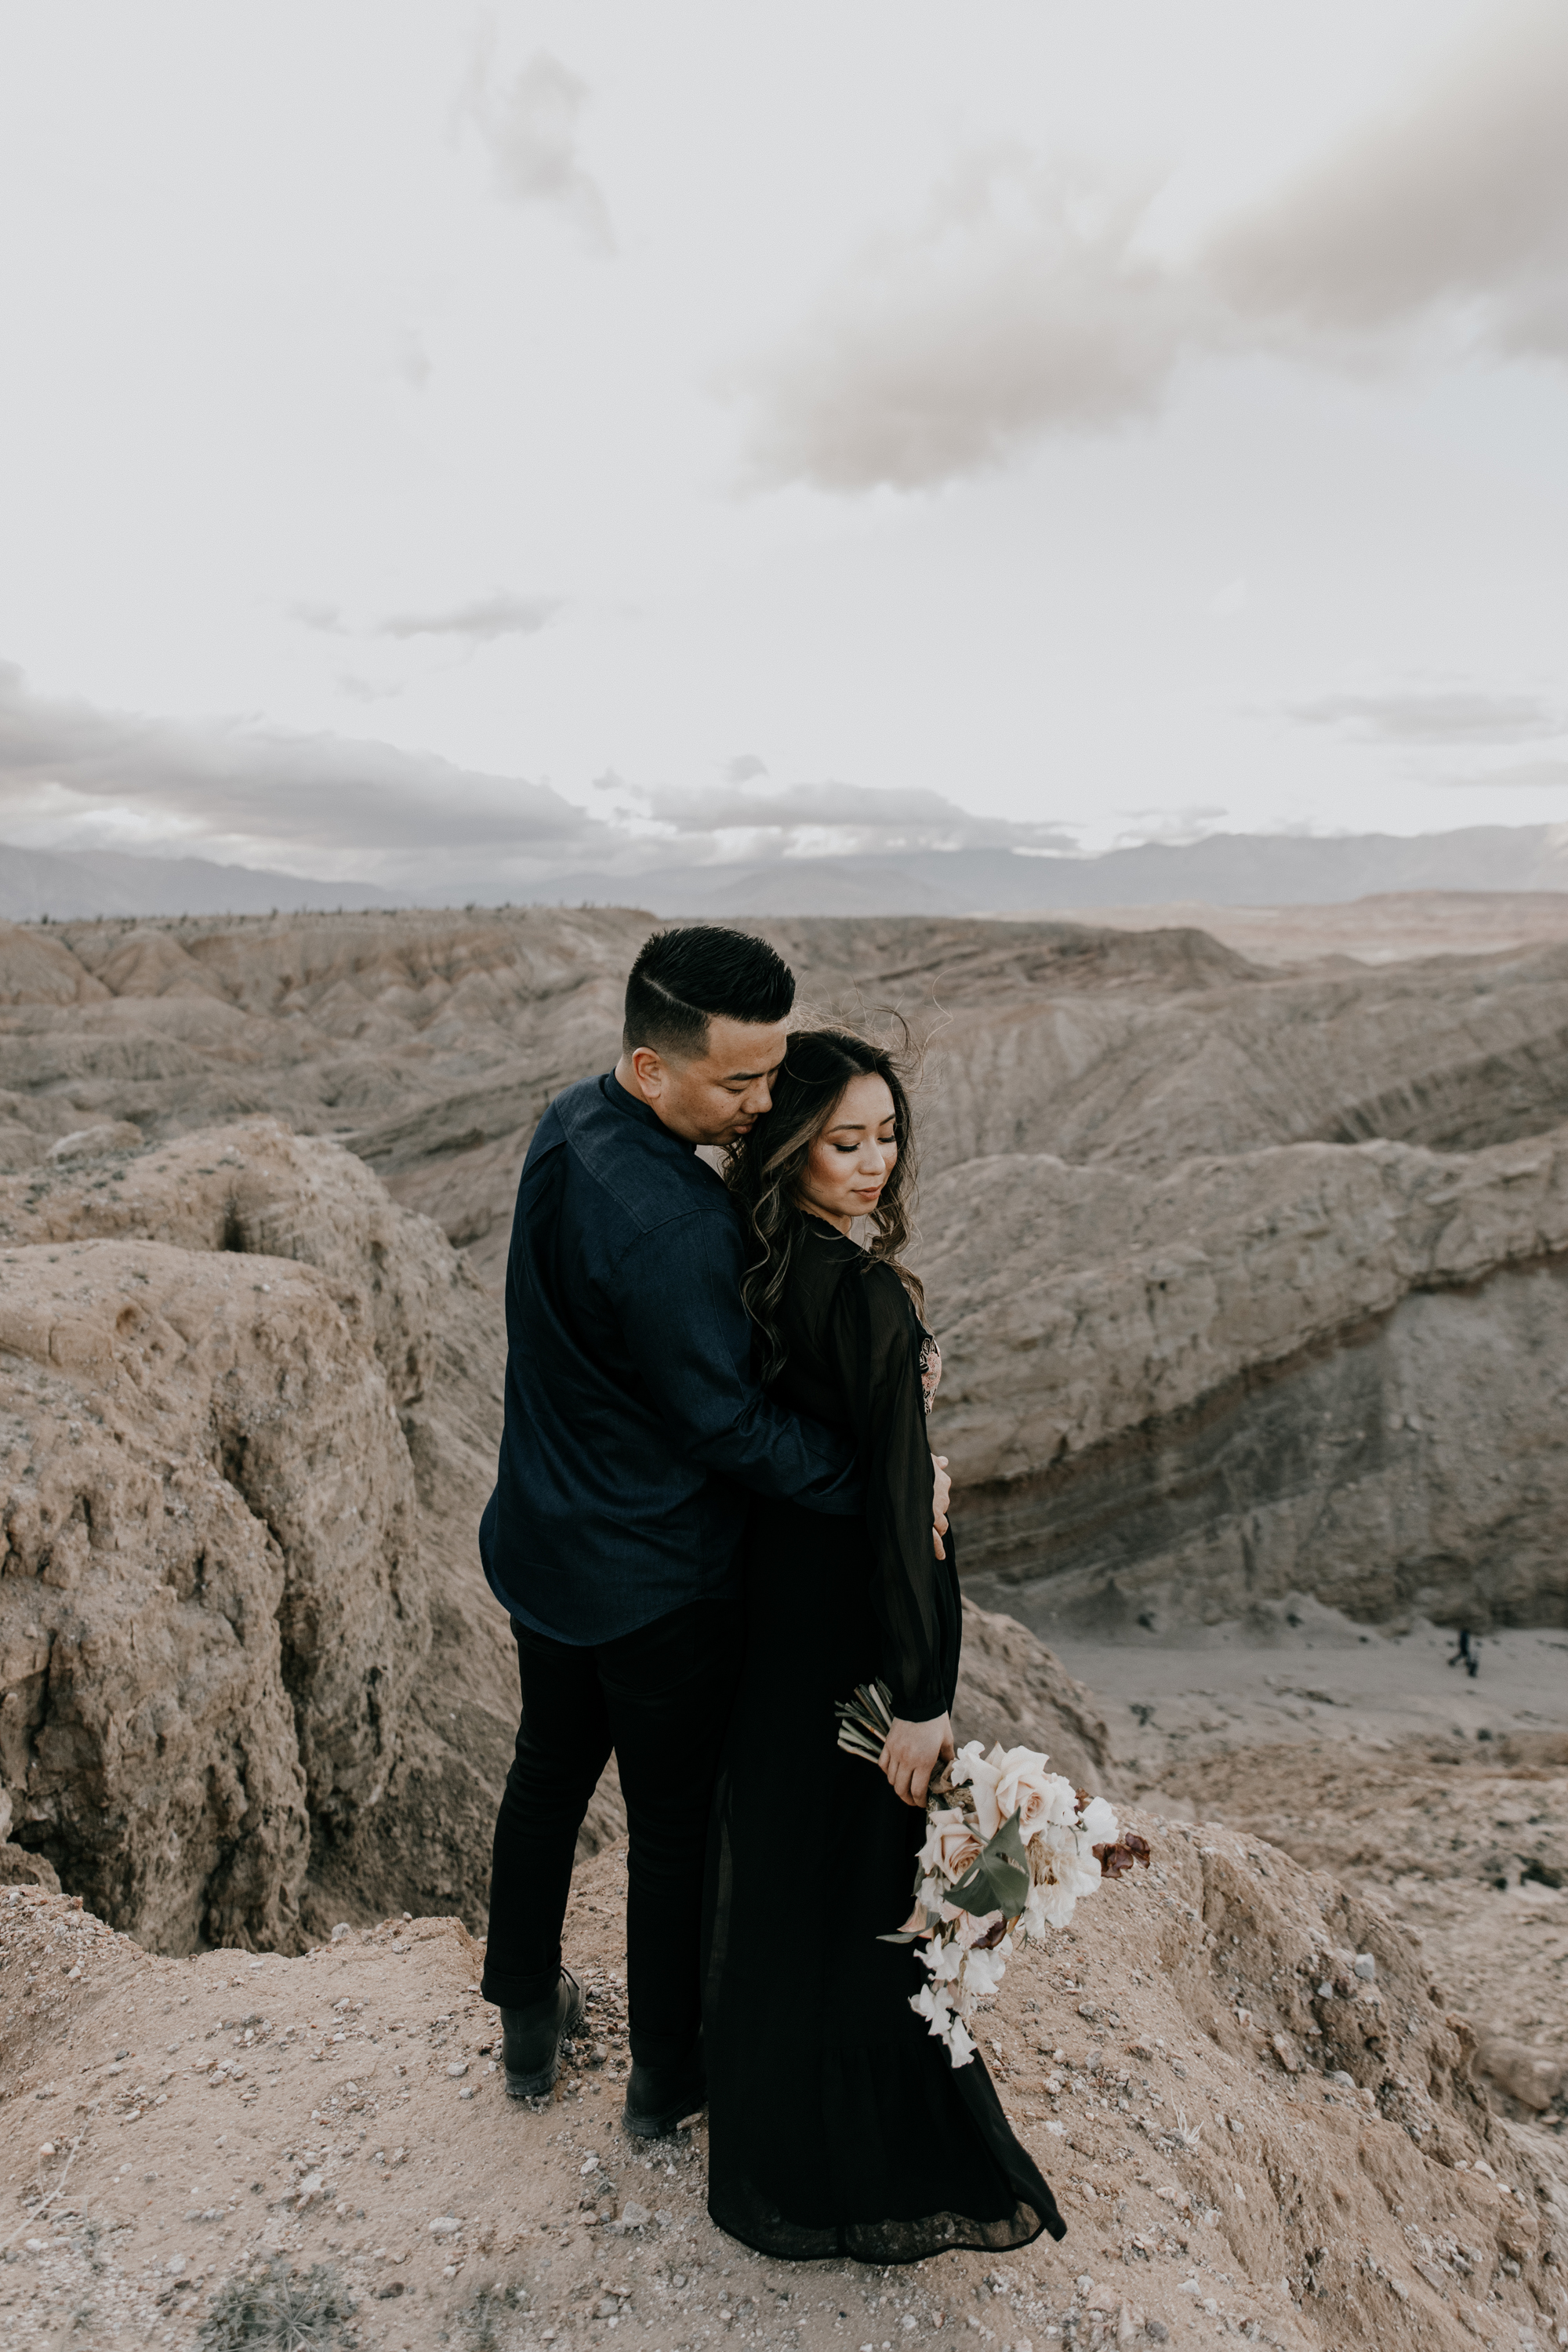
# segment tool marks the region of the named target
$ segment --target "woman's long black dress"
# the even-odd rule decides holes
[[[1005,2251],[1065,2230],[1048,2187],[1008,2126],[981,2057],[958,2069],[909,2002],[927,1977],[913,1948],[878,1941],[909,1916],[925,1816],[900,1801],[875,1765],[838,1749],[835,1703],[879,1675],[904,1720],[926,1721],[951,1707],[958,1666],[960,1612],[955,1567],[934,1559],[925,1382],[935,1350],[897,1276],[823,1222],[806,1219],[783,1315],[787,1362],[772,1392],[786,1407],[855,1431],[868,1486],[864,1517],[831,1517],[778,1502],[754,1507],[745,1559],[746,1660],[716,1795],[706,1896],[704,2029],[709,2087],[710,2216],[729,2233],[772,2256],[804,2260],[842,2253],[870,2263],[905,2262],[957,2247]]]

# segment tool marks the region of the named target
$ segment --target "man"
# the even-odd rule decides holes
[[[771,1107],[770,1082],[784,1057],[794,975],[766,942],[714,926],[658,933],[643,946],[627,982],[623,1052],[613,1074],[570,1087],[551,1105],[530,1146],[520,1187],[507,1272],[508,1361],[499,1480],[480,1524],[480,1550],[490,1588],[511,1615],[520,1660],[523,1717],[496,1829],[484,1996],[501,2010],[507,2090],[521,2098],[547,2091],[584,2011],[581,1989],[561,1964],[560,1938],[578,1828],[612,1748],[617,1757],[629,1828],[627,1941],[632,2063],[625,2120],[633,2134],[657,2137],[703,2103],[699,1970],[700,1907],[709,1801],[739,1665],[741,1623],[735,1570],[750,1492],[849,1516],[862,1504],[848,1446],[838,1434],[773,1408],[751,1377],[751,1333],[740,1296],[742,1237],[726,1191],[695,1148],[733,1141]],[[943,1527],[947,1481],[938,1473],[935,1509]]]

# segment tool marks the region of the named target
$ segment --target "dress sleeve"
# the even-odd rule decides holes
[[[894,1714],[907,1721],[926,1721],[952,1708],[962,1624],[954,1561],[936,1559],[932,1541],[932,1469],[920,1370],[921,1330],[906,1291],[890,1266],[872,1265],[848,1267],[837,1288],[826,1337],[846,1396],[850,1400],[865,1471],[867,1527],[871,1553],[871,1598],[880,1644],[879,1672],[892,1692]]]

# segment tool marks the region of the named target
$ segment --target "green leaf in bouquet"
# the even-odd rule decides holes
[[[944,1901],[977,1917],[998,1910],[1006,1917],[1015,1916],[1025,1909],[1030,1885],[1028,1866],[1017,1813],[1005,1818],[973,1864],[952,1887],[944,1890]]]
[[[895,1945],[910,1945],[918,1939],[916,1931],[906,1930],[880,1935],[875,1939]]]

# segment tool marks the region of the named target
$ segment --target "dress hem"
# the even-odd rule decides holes
[[[937,2217],[891,2226],[899,2231],[931,2231],[926,2242],[899,2252],[885,2244],[874,2247],[868,2242],[889,2225],[884,2221],[844,2224],[814,2231],[806,2225],[784,2225],[798,2231],[795,2242],[788,2243],[767,2233],[742,2227],[717,2210],[710,2195],[707,2204],[709,2218],[723,2233],[768,2259],[801,2263],[847,2258],[874,2266],[907,2266],[942,2253],[963,2251],[1003,2255],[1016,2254],[1047,2234],[1058,2242],[1068,2232],[1053,2200],[1050,2211],[1040,2216],[1033,2206],[1024,2207],[1035,2224],[1021,2234],[1004,2236],[977,2234],[1004,2230],[1004,2223],[984,2224],[953,2215],[954,2234],[939,2234],[932,2226]],[[815,2235],[823,2242],[808,2248],[798,2240]],[[957,2234],[966,2225],[972,2235]],[[857,2239],[866,2250],[857,2251]]]

